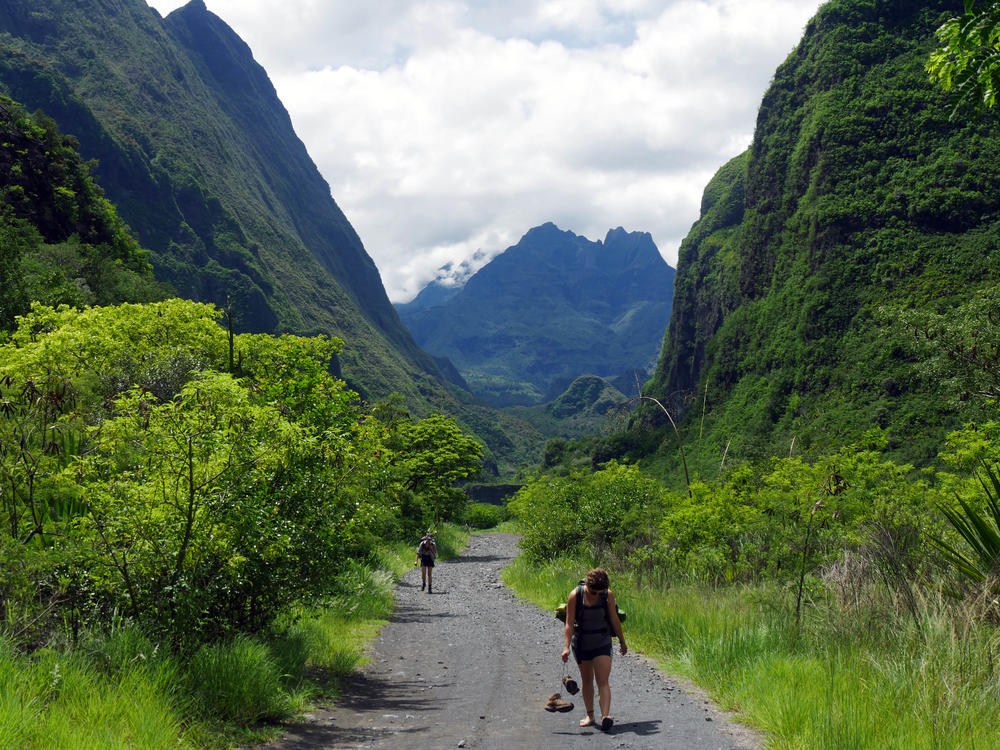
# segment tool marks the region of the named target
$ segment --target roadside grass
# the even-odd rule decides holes
[[[668,586],[638,582],[612,574],[612,586],[622,609],[627,612],[626,631],[630,646],[657,660],[667,672],[683,676],[709,691],[722,708],[737,711],[742,721],[767,733],[766,747],[784,750],[906,750],[983,749],[1000,747],[1000,675],[995,658],[1000,642],[996,629],[984,623],[972,605],[959,605],[929,591],[917,592],[911,612],[884,590],[871,589],[851,607],[839,599],[819,597],[811,602],[798,629],[793,622],[794,601],[789,592],[775,585],[708,587],[687,584]],[[532,565],[520,557],[504,571],[504,582],[523,598],[551,611],[562,601],[590,565],[569,560]]]
[[[173,658],[151,653],[150,658],[120,663],[113,674],[108,674],[93,655],[82,649],[72,653],[55,649],[42,649],[27,657],[14,654],[6,641],[0,640],[0,748],[56,748],[68,750],[100,748],[118,749],[135,748],[194,748],[202,746],[199,727],[185,727],[185,699],[178,687],[178,668]]]
[[[34,750],[101,750],[228,748],[265,741],[281,731],[272,723],[302,714],[319,697],[337,695],[338,679],[363,665],[366,647],[392,615],[395,583],[413,564],[416,541],[385,546],[370,564],[349,563],[339,583],[340,593],[321,606],[289,613],[271,637],[239,637],[223,643],[206,645],[184,662],[131,625],[117,624],[105,634],[84,634],[74,648],[63,642],[27,654],[16,651],[0,631],[0,748],[30,748]],[[456,557],[468,541],[468,531],[446,524],[436,534],[440,558]]]

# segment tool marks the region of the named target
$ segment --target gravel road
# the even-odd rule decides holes
[[[434,594],[421,592],[419,570],[411,570],[398,585],[396,614],[371,645],[367,667],[347,681],[341,699],[312,712],[302,723],[289,725],[283,738],[266,746],[267,750],[315,750],[319,748],[412,749],[474,748],[478,750],[558,750],[585,747],[673,750],[750,750],[760,747],[760,739],[719,711],[706,697],[660,674],[643,656],[615,654],[611,680],[615,724],[608,733],[577,726],[584,713],[581,696],[562,696],[576,704],[572,713],[550,713],[542,710],[547,697],[560,690],[562,627],[552,613],[517,600],[500,582],[500,570],[517,555],[516,537],[505,534],[475,534],[459,558],[439,563],[434,571]]]

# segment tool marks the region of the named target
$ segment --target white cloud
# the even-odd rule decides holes
[[[530,228],[547,221],[597,240],[615,226],[650,232],[668,261],[675,264],[678,244],[696,219],[702,191],[714,171],[749,144],[760,99],[775,69],[792,49],[821,0],[369,0],[365,3],[287,0],[279,6],[262,0],[207,0],[207,5],[241,35],[270,74],[298,132],[378,266],[391,299],[408,300],[448,262],[457,265],[482,250],[487,258],[513,243]],[[160,13],[170,12],[177,0],[153,0]]]

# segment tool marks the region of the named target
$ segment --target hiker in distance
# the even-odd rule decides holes
[[[584,581],[570,593],[566,606],[565,645],[561,655],[562,661],[567,662],[571,649],[580,670],[582,696],[587,714],[580,722],[581,727],[594,725],[594,682],[596,678],[601,714],[600,730],[608,731],[615,721],[610,714],[611,692],[609,681],[612,664],[612,635],[619,638],[621,655],[627,654],[627,648],[613,593],[610,591],[608,573],[602,568],[596,568],[588,572]]]
[[[426,589],[429,594],[432,593],[432,574],[437,553],[436,546],[432,533],[429,531],[421,539],[416,551],[417,559],[413,565],[421,565],[421,575],[422,581],[421,590]]]

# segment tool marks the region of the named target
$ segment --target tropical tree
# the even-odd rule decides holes
[[[926,66],[931,79],[953,94],[954,101],[953,118],[961,107],[966,106],[979,110],[994,108],[1000,85],[1000,3],[987,3],[977,7],[975,0],[964,0],[964,14],[949,19],[936,31],[940,46],[932,52]]]
[[[445,520],[458,516],[465,507],[465,495],[453,485],[460,480],[476,476],[481,469],[483,450],[478,441],[464,434],[454,419],[440,415],[433,415],[424,419],[398,421],[392,429],[387,445],[396,452],[393,461],[406,491],[415,494],[433,522]]]

